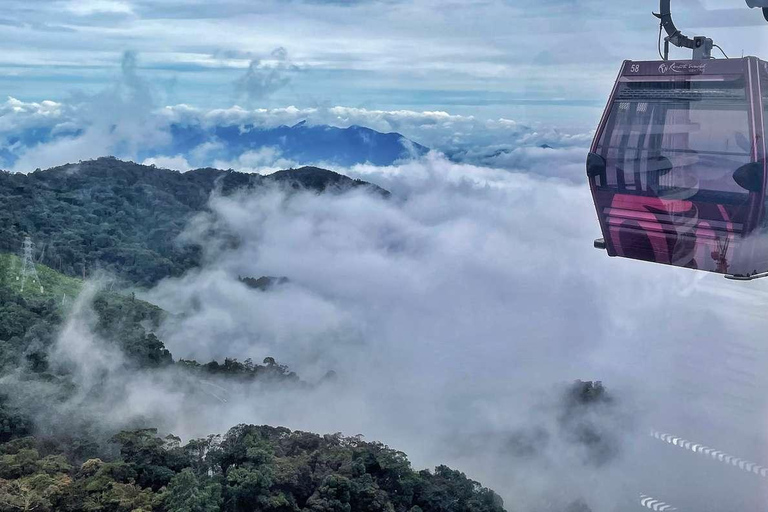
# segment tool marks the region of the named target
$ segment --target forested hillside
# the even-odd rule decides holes
[[[238,425],[225,434],[184,441],[139,419],[140,430],[115,430],[86,412],[91,403],[112,399],[101,394],[112,376],[141,372],[145,379],[164,378],[171,393],[218,382],[254,386],[247,389],[291,389],[301,393],[326,381],[310,384],[266,354],[261,364],[233,356],[222,361],[176,360],[155,332],[168,313],[115,285],[93,290],[79,276],[104,267],[131,285],[148,285],[167,275],[177,275],[196,264],[197,253],[172,243],[191,215],[203,209],[214,188],[224,194],[272,183],[319,191],[331,191],[363,186],[383,195],[387,192],[327,171],[312,168],[281,172],[271,178],[205,169],[184,174],[108,159],[23,175],[0,173],[0,198],[7,207],[0,211],[0,292],[0,511],[30,511],[199,512],[208,511],[352,512],[357,511],[426,512],[503,512],[499,495],[444,465],[432,471],[414,471],[405,454],[362,438],[294,432],[282,427]],[[22,260],[14,252],[26,234],[45,242],[44,264],[35,264],[38,280],[28,277],[22,289],[20,274]],[[104,346],[93,345],[74,362],[65,360],[59,341],[66,330],[76,343],[80,337],[92,337]],[[240,282],[262,294],[288,282],[287,278],[246,276]],[[89,313],[82,332],[67,327],[84,307]],[[206,400],[226,400],[205,388],[197,395],[203,415]],[[104,354],[119,354],[119,358],[104,362]],[[83,371],[91,384],[82,388]],[[77,299],[92,293],[86,302]]]
[[[62,378],[50,372],[48,357],[60,327],[84,282],[63,275],[43,265],[36,265],[43,291],[37,286],[27,286],[26,291],[21,292],[13,270],[19,266],[18,257],[0,254],[0,372],[23,368],[45,379]],[[297,381],[298,377],[269,356],[262,366],[249,361],[239,362],[235,357],[221,362],[213,361],[202,364],[196,361],[180,359],[176,362],[163,343],[154,333],[166,313],[152,304],[136,299],[133,295],[103,290],[96,294],[91,305],[96,316],[93,333],[118,348],[127,357],[127,364],[140,368],[161,368],[174,364],[187,371],[243,378],[269,377],[281,380]]]
[[[182,444],[180,439],[170,435],[159,436],[154,429],[120,432],[107,439],[89,430],[39,434],[25,404],[0,391],[0,511],[191,511],[242,511],[246,510],[299,511],[503,511],[502,501],[496,494],[443,465],[433,472],[413,470],[404,454],[377,443],[369,443],[335,434],[323,436],[273,427],[237,426],[221,438],[215,435]],[[144,369],[166,369],[173,365],[193,376],[215,375],[236,379],[262,379],[278,385],[305,385],[290,371],[268,356],[261,365],[229,359],[205,364],[183,360],[176,362],[150,329],[164,315],[160,309],[130,297],[103,291],[92,303],[98,318],[95,330],[129,356],[125,364]],[[68,307],[50,294],[25,295],[17,292],[15,280],[0,282],[0,376],[22,371],[26,382],[56,382],[63,390],[61,400],[75,387],[67,374],[52,370],[51,348]],[[38,273],[48,276],[45,285],[51,285],[56,273],[41,266]],[[10,257],[1,258],[0,275],[8,276]],[[73,287],[81,283],[59,276]]]
[[[176,239],[192,216],[204,209],[213,191],[226,195],[239,190],[256,190],[276,186],[317,191],[340,191],[361,187],[383,195],[389,194],[376,186],[329,171],[311,167],[283,171],[267,176],[206,168],[184,173],[126,162],[107,157],[25,174],[0,172],[0,252],[18,253],[24,235],[30,235],[40,249],[45,248],[41,261],[56,270],[70,276],[87,276],[101,268],[130,283],[141,286],[154,284],[165,276],[178,276],[200,262],[198,248],[179,245]]]
[[[237,426],[221,438],[215,435],[181,444],[181,439],[149,429],[120,432],[107,439],[86,424],[83,431],[38,432],[28,406],[0,388],[0,511],[196,511],[239,511],[250,510],[295,511],[503,511],[501,499],[493,492],[442,465],[433,472],[413,470],[404,454],[380,444],[334,435],[322,436],[275,427]],[[62,401],[76,391],[75,383],[50,360],[56,337],[72,303],[56,299],[64,289],[75,295],[83,283],[38,264],[37,268],[46,292],[21,293],[13,276],[14,258],[4,255],[0,261],[0,377],[20,372],[30,387],[40,382],[56,383]],[[130,296],[105,291],[98,294],[91,305],[97,316],[94,332],[120,349],[127,357],[125,364],[137,369],[161,371],[173,367],[195,379],[210,376],[270,382],[274,385],[303,385],[298,376],[269,356],[260,364],[234,359],[203,364],[187,360],[176,361],[152,331],[165,312]]]
[[[370,443],[336,434],[323,436],[267,426],[238,425],[222,437],[214,436],[182,443],[180,439],[171,435],[160,437],[154,429],[120,432],[112,440],[116,454],[111,460],[93,458],[82,461],[63,455],[59,446],[31,438],[22,438],[0,445],[0,510],[79,511],[98,511],[135,512],[157,510],[172,512],[232,511],[319,512],[388,511],[396,512],[445,511],[502,512],[504,504],[496,494],[448,467],[440,466],[433,471],[414,471],[404,454],[377,443]]]

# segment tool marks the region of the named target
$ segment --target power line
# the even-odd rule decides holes
[[[727,55],[719,45],[715,44],[712,45],[719,50],[721,50],[720,51],[726,59],[730,59],[729,58]]]

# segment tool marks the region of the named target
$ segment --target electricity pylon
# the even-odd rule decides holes
[[[23,242],[22,248],[21,269],[17,279],[21,281],[21,291],[23,292],[27,279],[31,279],[33,283],[40,285],[40,293],[44,293],[44,287],[40,284],[40,280],[36,270],[34,258],[34,245],[30,237],[26,236]]]

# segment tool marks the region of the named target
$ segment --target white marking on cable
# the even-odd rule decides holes
[[[647,495],[641,494],[640,497],[640,503],[643,507],[659,512],[672,512],[677,510],[676,508],[662,501]]]
[[[768,477],[768,468],[753,462],[742,459],[707,446],[691,442],[682,438],[653,430],[649,433],[652,437],[681,448],[708,456],[715,460],[720,461],[756,475],[764,477]]]

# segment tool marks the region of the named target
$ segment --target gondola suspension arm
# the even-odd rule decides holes
[[[665,61],[669,59],[669,43],[681,48],[690,48],[693,52],[692,60],[703,60],[712,58],[711,54],[714,44],[712,39],[704,36],[696,36],[692,38],[684,35],[675,25],[671,13],[671,0],[660,0],[660,13],[653,13],[659,20],[666,33],[663,58]]]

